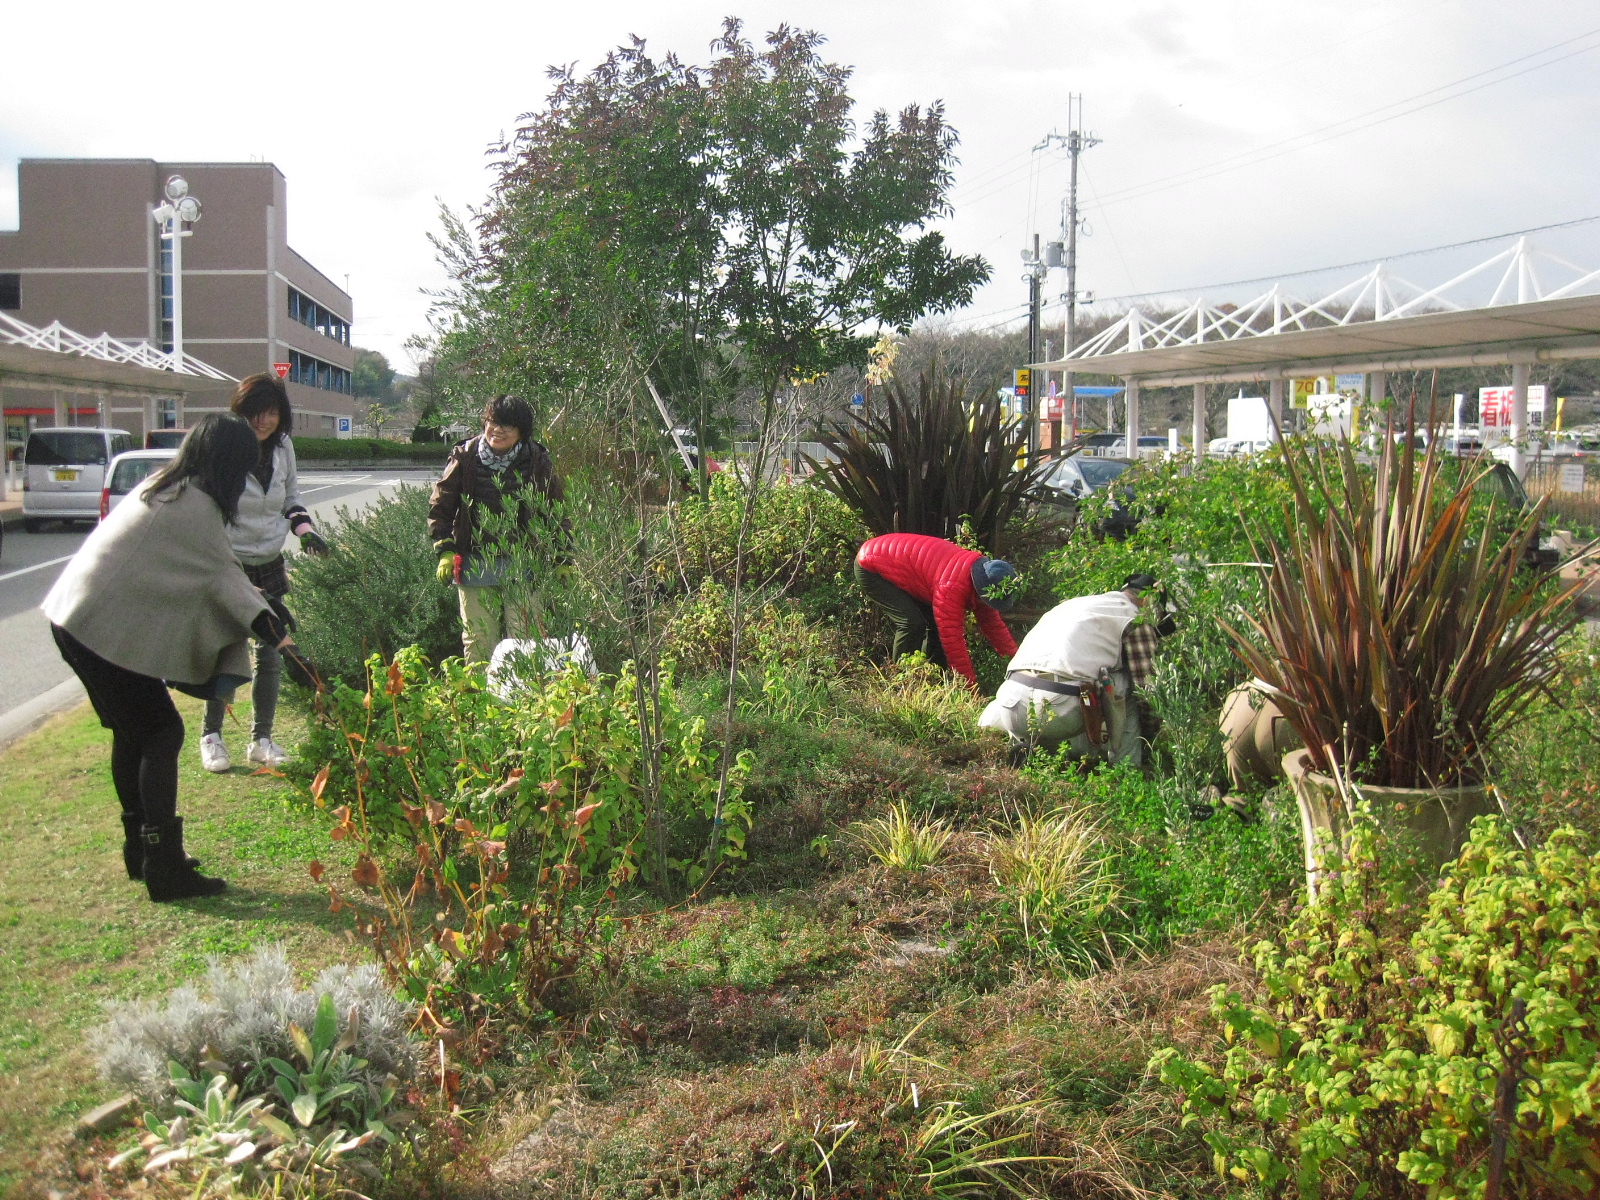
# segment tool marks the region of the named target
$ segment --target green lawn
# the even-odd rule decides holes
[[[108,1000],[153,997],[202,974],[209,955],[233,955],[276,940],[286,943],[291,960],[308,975],[333,960],[365,957],[345,939],[346,918],[330,914],[325,894],[314,887],[304,866],[313,857],[337,863],[341,854],[321,830],[284,803],[285,785],[269,777],[254,777],[240,764],[227,776],[210,775],[197,762],[201,703],[179,698],[189,731],[181,762],[179,813],[185,817],[187,845],[207,873],[223,875],[231,886],[221,897],[159,905],[149,903],[143,885],[126,879],[120,852],[121,827],[109,772],[109,738],[86,704],[61,716],[0,755],[0,1105],[0,1195],[28,1176],[30,1158],[83,1111],[115,1093],[97,1075],[85,1038]],[[242,702],[224,734],[239,761],[248,739],[249,705]],[[294,746],[303,723],[291,710],[280,718],[279,741]]]

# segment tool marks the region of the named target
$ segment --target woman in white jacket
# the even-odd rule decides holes
[[[279,602],[289,588],[283,551],[287,535],[294,533],[305,551],[319,554],[327,550],[300,498],[292,434],[292,413],[285,385],[275,374],[259,373],[240,381],[231,405],[232,412],[248,421],[260,444],[260,461],[248,477],[229,534],[234,553],[252,583]],[[282,659],[275,645],[252,641],[253,678],[252,691],[253,727],[246,761],[271,767],[279,766],[289,755],[272,737],[282,673]],[[210,772],[225,773],[233,763],[221,734],[230,700],[221,698],[208,701],[199,750],[202,765]]]

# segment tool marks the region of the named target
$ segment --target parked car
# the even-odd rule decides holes
[[[176,450],[180,448],[183,441],[189,431],[185,429],[164,429],[148,431],[145,436],[144,445],[145,449],[169,449]]]
[[[1126,435],[1108,432],[1091,435],[1083,443],[1082,453],[1091,457],[1127,459]],[[1138,439],[1139,452],[1141,456],[1168,450],[1169,444],[1167,437],[1156,435],[1140,435]]]
[[[1080,453],[1058,461],[1039,483],[1044,503],[1059,510],[1075,519],[1079,500],[1095,492],[1110,488],[1132,464],[1129,460],[1098,457]],[[1125,488],[1112,492],[1112,514],[1094,530],[1100,536],[1123,540],[1139,524],[1126,503],[1132,498],[1130,490]]]
[[[177,456],[177,449],[148,449],[128,451],[118,455],[109,465],[100,497],[99,518],[103,521],[118,504],[148,478]]]
[[[135,447],[132,435],[123,429],[77,428],[44,428],[31,433],[24,449],[24,526],[28,532],[39,532],[48,520],[95,522],[109,460]]]

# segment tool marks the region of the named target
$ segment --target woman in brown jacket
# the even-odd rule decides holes
[[[542,541],[552,551],[568,525],[555,514],[566,494],[545,446],[531,438],[533,413],[526,401],[504,394],[488,402],[482,411],[483,433],[455,445],[432,492],[429,513],[429,535],[439,556],[438,577],[442,584],[454,583],[459,591],[464,656],[471,662],[487,662],[498,642],[505,638],[525,639],[533,635],[533,599],[538,581],[516,578],[509,550],[535,546]],[[509,511],[518,547],[485,543],[479,509],[503,518]]]

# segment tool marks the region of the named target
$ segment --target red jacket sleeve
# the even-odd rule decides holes
[[[961,576],[949,575],[942,579],[934,593],[932,604],[937,630],[949,667],[975,685],[977,681],[966,643],[965,618],[973,588],[964,571]]]
[[[978,626],[996,652],[1009,660],[1016,655],[1018,647],[1000,612],[984,603],[977,603],[974,608]]]

